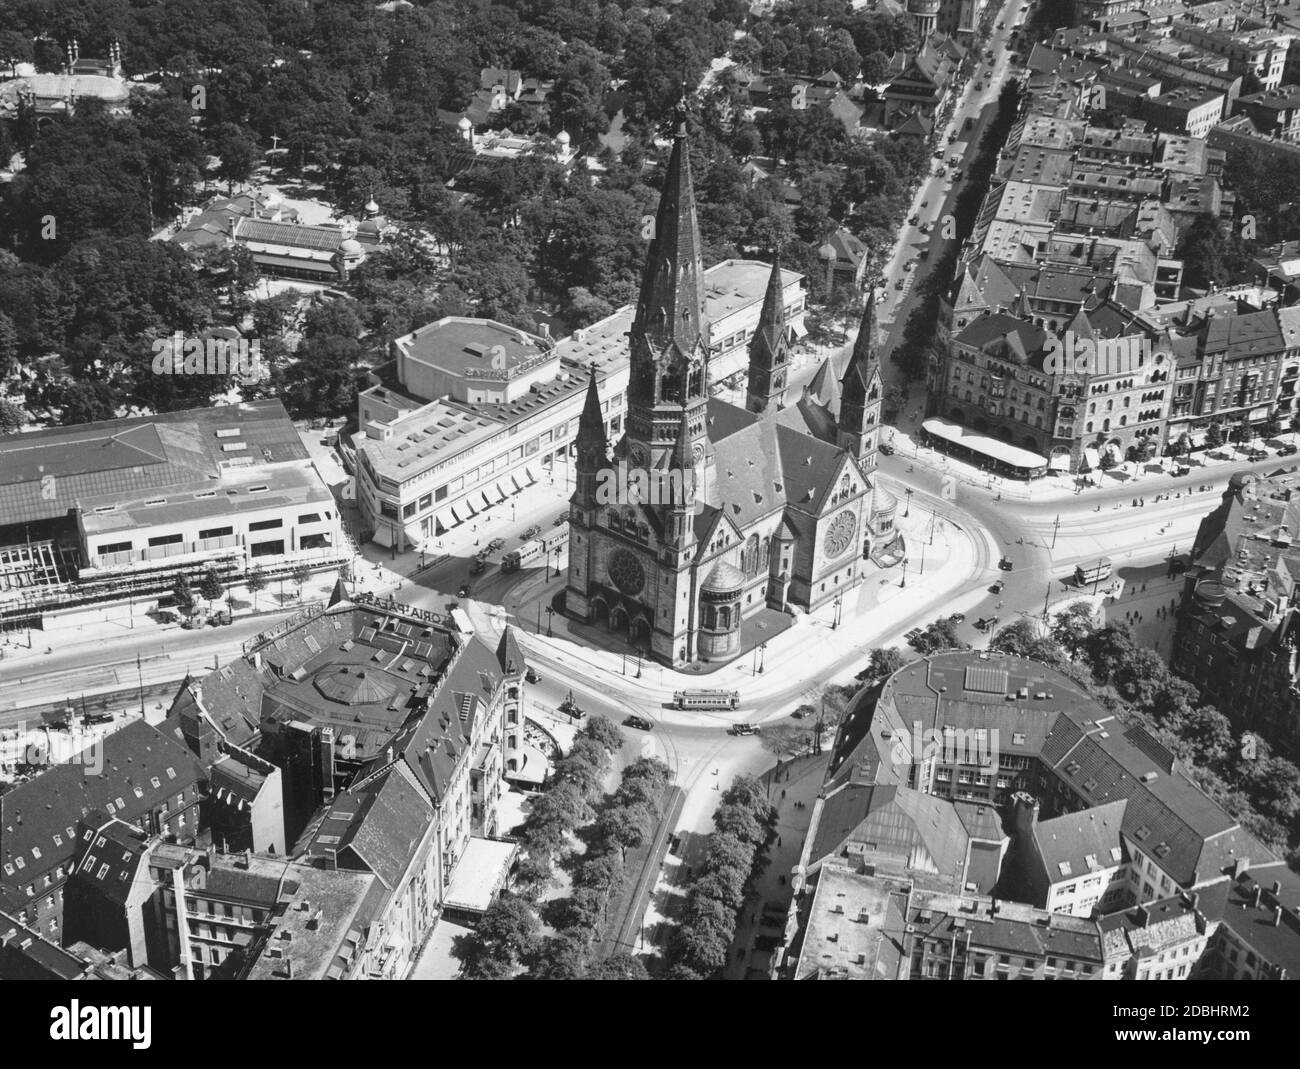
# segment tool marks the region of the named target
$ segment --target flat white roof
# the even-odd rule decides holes
[[[494,896],[504,885],[511,864],[518,848],[516,843],[480,838],[471,838],[454,871],[444,902],[447,907],[484,912],[490,906]]]

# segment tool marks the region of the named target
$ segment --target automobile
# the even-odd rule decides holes
[[[921,209],[923,210],[928,208],[928,200],[924,201],[923,201],[921,205]]]
[[[958,612],[952,614],[948,617],[948,621],[953,624],[959,624],[965,621],[965,614]]]
[[[465,598],[469,597],[471,593],[471,588],[469,584],[462,584],[458,589],[457,593],[458,597]]]
[[[560,526],[567,522],[569,517],[567,511],[560,513],[553,522],[553,526]]]
[[[929,248],[922,248],[918,254],[919,258],[923,260],[927,258],[929,254]]]
[[[652,730],[652,725],[650,721],[642,717],[634,715],[630,715],[623,720],[624,726],[647,731]]]
[[[996,29],[1001,30],[1005,27],[1005,22],[998,22],[996,28]]]
[[[1288,443],[1282,445],[1277,448],[1277,452],[1279,456],[1290,456],[1296,454],[1300,449],[1300,448],[1293,444]]]
[[[999,618],[995,616],[981,618],[976,621],[974,625],[977,630],[986,631],[996,627]]]
[[[973,88],[977,91],[981,91],[985,88],[983,82],[976,82]]]
[[[1001,570],[1008,571],[1013,570],[1014,565],[1010,559],[1004,557],[1000,559],[998,566]]]
[[[791,718],[798,720],[803,719],[806,714],[803,708],[801,707],[795,709],[791,714]]]
[[[988,588],[990,593],[997,595],[1001,594],[1005,588],[1005,584],[1003,580],[997,580]]]
[[[963,177],[964,173],[964,169],[960,168],[954,171],[953,177],[954,181],[960,181]]]
[[[495,552],[504,546],[504,539],[497,537],[489,541],[487,548],[489,552]]]
[[[481,558],[476,558],[469,567],[469,575],[476,576],[482,573],[486,568],[486,562]]]
[[[923,634],[923,628],[915,627],[905,634],[905,639],[910,642],[915,638]]]
[[[528,540],[537,537],[541,532],[541,527],[534,525],[526,529],[523,535],[524,540]]]
[[[949,134],[948,138],[948,142],[952,143],[956,141],[958,136],[957,132],[954,131]]]
[[[529,683],[537,683],[542,679],[535,669],[530,666],[526,668],[524,679]]]
[[[86,725],[94,725],[112,723],[115,718],[113,713],[109,712],[92,712],[85,715],[82,719]]]
[[[953,154],[949,160],[950,165],[955,165],[959,164],[961,160],[961,156],[958,154]]]
[[[943,177],[946,175],[946,171],[945,167],[941,164],[935,168],[934,173],[935,177]]]
[[[915,226],[919,224],[920,220],[919,214],[915,214],[910,217],[909,221],[909,225]]]
[[[1190,474],[1191,470],[1189,466],[1183,465],[1175,468],[1174,473],[1177,476],[1184,476]]]
[[[1250,460],[1260,460],[1265,459],[1269,456],[1266,450],[1259,448],[1251,448],[1244,451]]]
[[[879,292],[876,299],[878,303],[884,303],[888,299],[886,291],[882,288]]]
[[[55,720],[44,724],[48,729],[57,731],[66,732],[70,731],[70,726],[68,720]]]
[[[942,160],[943,156],[942,148],[933,152],[933,158],[938,160]]]
[[[879,452],[887,456],[893,455],[895,451],[894,446],[888,442],[881,442],[878,447]]]
[[[965,129],[969,130],[973,128],[974,121],[974,117],[972,116],[966,118],[965,123]]]
[[[895,288],[901,291],[904,287],[904,279],[901,278],[896,281]]]
[[[727,733],[734,736],[745,736],[757,734],[759,730],[757,726],[745,723],[728,726]]]

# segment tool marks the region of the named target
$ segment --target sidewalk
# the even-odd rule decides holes
[[[1296,464],[1297,457],[1282,457],[1272,454],[1265,460],[1251,461],[1223,446],[1226,458],[1211,458],[1204,451],[1182,458],[1158,457],[1141,466],[1129,461],[1108,472],[1094,471],[1085,476],[1096,483],[1079,489],[1078,476],[1064,472],[1052,473],[1029,482],[993,475],[968,462],[916,443],[914,435],[922,420],[917,415],[907,415],[905,420],[916,425],[910,430],[900,425],[889,429],[886,441],[893,445],[898,455],[925,469],[943,475],[955,475],[966,487],[983,488],[1006,499],[1029,502],[1062,501],[1078,496],[1083,502],[1099,490],[1126,489],[1139,498],[1174,490],[1174,478],[1216,481],[1240,470],[1268,471],[1278,466]],[[1288,433],[1267,440],[1273,443],[1297,443],[1298,434]],[[1177,466],[1190,466],[1190,475],[1179,477],[1172,473]]]

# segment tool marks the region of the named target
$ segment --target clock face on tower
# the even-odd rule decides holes
[[[856,527],[856,517],[851,510],[844,510],[834,517],[828,526],[824,540],[824,549],[829,557],[837,557],[846,551],[852,543],[853,537]]]
[[[638,443],[634,443],[629,447],[628,454],[629,465],[633,468],[642,469],[646,469],[648,462],[648,453],[644,445]]]
[[[611,579],[622,593],[633,596],[641,592],[645,584],[645,573],[637,557],[628,550],[620,548],[615,550],[611,555],[608,562],[608,570]]]

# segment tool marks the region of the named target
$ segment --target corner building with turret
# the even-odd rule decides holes
[[[774,263],[758,329],[750,343],[747,400],[743,408],[709,397],[709,324],[705,312],[702,263],[684,116],[680,114],[629,340],[631,363],[625,433],[610,449],[593,374],[576,442],[575,490],[571,498],[565,613],[624,636],[655,660],[671,666],[728,659],[740,653],[746,619],[766,609],[809,612],[859,585],[877,549],[893,541],[896,501],[873,484],[883,389],[874,344],[874,299],[870,299],[857,341],[842,375],[827,361],[797,398],[789,390],[791,332],[783,310],[781,265]],[[683,493],[641,501],[609,499],[613,471],[641,471],[656,485],[685,487]]]

